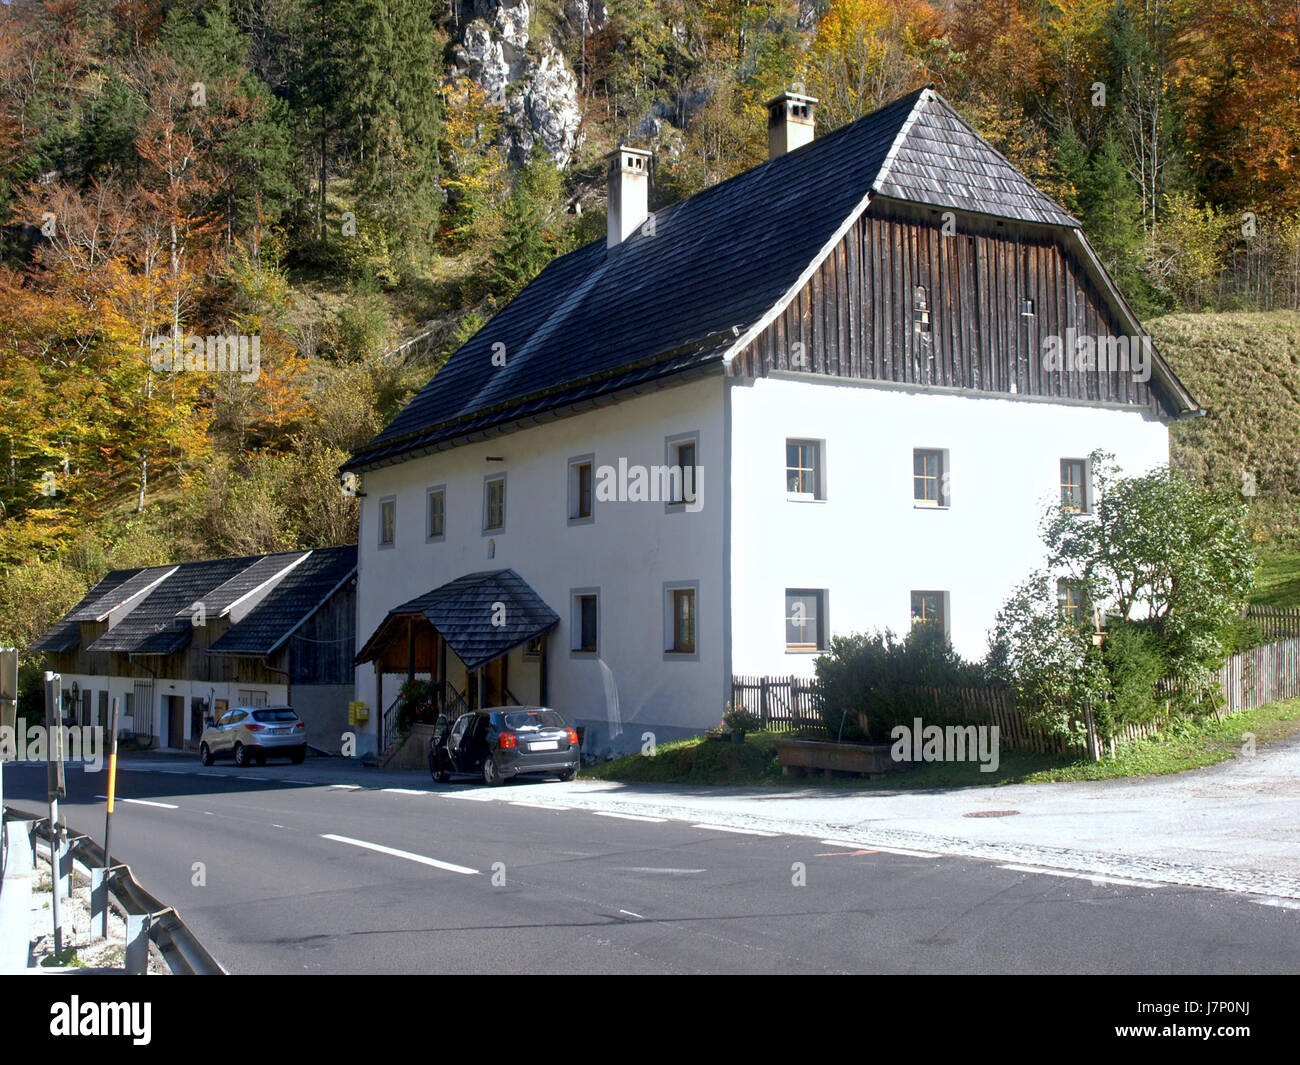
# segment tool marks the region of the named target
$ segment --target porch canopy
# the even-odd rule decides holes
[[[561,619],[512,568],[468,574],[392,609],[356,655],[356,664],[383,659],[390,648],[406,648],[412,632],[410,623],[414,618],[426,620],[469,671],[477,670],[519,646],[550,631]]]

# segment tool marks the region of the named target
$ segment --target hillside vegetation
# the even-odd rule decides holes
[[[1164,348],[1213,414],[1177,430],[1180,465],[1227,484],[1252,465],[1264,540],[1289,544],[1297,473],[1287,440],[1295,438],[1294,313],[1300,302],[1299,66],[1300,8],[1288,0],[1070,1],[902,0],[394,0],[322,4],[314,0],[47,0],[0,5],[0,641],[25,645],[109,567],[355,542],[358,505],[340,492],[336,467],[380,428],[462,343],[555,257],[604,234],[604,154],[622,141],[654,150],[652,208],[686,197],[766,158],[765,100],[794,85],[819,98],[818,130],[831,130],[931,81],[988,140],[1079,219],[1123,291],[1164,340]],[[156,354],[227,335],[258,343],[256,376],[160,366]]]

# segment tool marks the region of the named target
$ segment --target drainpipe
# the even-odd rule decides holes
[[[145,664],[136,660],[134,655],[128,653],[128,661],[130,665],[135,666],[142,669],[149,674],[152,680],[156,682],[158,679],[157,674]],[[150,715],[151,727],[152,729],[154,711],[157,709],[156,704],[156,700],[159,694],[155,685],[150,685],[154,689],[151,699]],[[134,726],[134,716],[136,709],[133,704],[133,728]],[[152,733],[149,739],[153,739],[156,733]]]

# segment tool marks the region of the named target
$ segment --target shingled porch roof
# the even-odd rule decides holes
[[[379,658],[392,641],[404,637],[406,619],[422,617],[435,629],[468,670],[474,670],[545,633],[558,624],[560,618],[512,568],[468,574],[393,608],[355,657],[358,664]]]

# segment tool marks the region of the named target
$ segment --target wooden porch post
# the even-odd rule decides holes
[[[407,681],[413,683],[415,675],[414,655],[415,649],[414,619],[408,616],[407,633],[408,666]]]
[[[447,707],[447,649],[445,640],[435,629],[435,635],[438,645],[438,657],[437,661],[439,701],[443,712]]]
[[[479,668],[477,681],[478,685],[478,708],[483,708],[486,704],[486,665]]]

